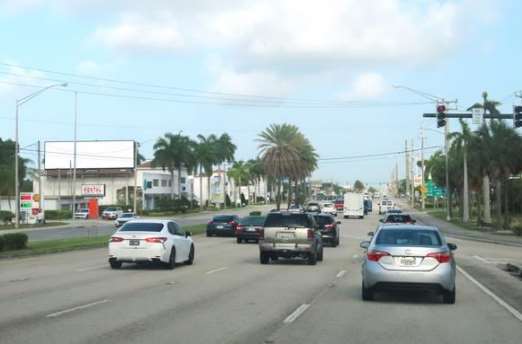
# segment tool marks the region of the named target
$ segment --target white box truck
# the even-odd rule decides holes
[[[362,194],[356,193],[346,193],[344,196],[344,200],[343,217],[346,218],[355,217],[360,218],[364,218],[364,199]]]

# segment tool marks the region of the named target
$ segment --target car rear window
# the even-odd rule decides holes
[[[390,223],[403,223],[412,222],[413,219],[408,215],[398,214],[394,214],[392,215],[388,215],[386,218],[385,222]]]
[[[387,205],[392,205],[393,204],[392,201],[387,201]]]
[[[268,215],[264,225],[264,227],[287,227],[291,228],[300,227],[305,227],[309,228],[313,227],[313,223],[307,215],[303,214],[288,214],[274,213]]]
[[[213,219],[214,222],[221,222],[226,223],[230,222],[234,220],[234,217],[232,216],[215,216]]]
[[[328,216],[314,216],[314,218],[316,222],[319,226],[321,228],[323,228],[325,224],[330,224],[334,223],[334,219],[332,217]]]
[[[127,218],[134,217],[134,214],[132,213],[125,213],[120,216],[123,218]]]
[[[265,217],[261,216],[250,216],[240,219],[240,224],[246,226],[263,226],[265,221]]]
[[[323,207],[331,207],[334,205],[331,203],[325,203],[324,202]]]
[[[160,232],[163,228],[164,225],[161,223],[151,223],[139,222],[135,222],[133,223],[126,223],[120,230],[120,231],[129,232]]]
[[[401,246],[441,246],[441,239],[437,231],[431,230],[405,229],[382,229],[379,233],[376,239],[376,245]]]

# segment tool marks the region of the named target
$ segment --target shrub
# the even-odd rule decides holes
[[[46,220],[58,220],[71,219],[72,217],[72,212],[69,210],[46,210],[45,213]]]
[[[260,216],[262,215],[261,211],[253,211],[248,214],[251,216]]]
[[[4,249],[7,250],[17,250],[26,248],[28,239],[27,235],[24,233],[11,233],[3,235],[4,245]]]
[[[2,251],[4,247],[4,240],[3,236],[0,235],[0,251]]]
[[[14,213],[13,213],[9,211],[1,211],[0,209],[0,222],[1,220],[4,224],[11,223],[15,216]]]
[[[522,236],[522,225],[517,225],[512,228],[512,232],[513,231],[515,235],[520,236]]]

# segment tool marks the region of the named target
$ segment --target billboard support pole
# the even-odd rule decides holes
[[[137,216],[137,171],[138,163],[137,159],[138,153],[138,148],[139,144],[136,142],[134,142],[134,180],[133,199],[133,211]]]
[[[78,94],[76,91],[74,94],[74,131],[73,166],[73,175],[72,198],[72,219],[73,225],[75,221],[76,201],[76,178],[77,156],[77,130],[78,108]]]

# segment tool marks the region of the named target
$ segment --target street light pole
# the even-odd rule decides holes
[[[73,165],[72,188],[72,222],[74,225],[75,219],[76,197],[76,179],[77,157],[77,131],[78,109],[78,93],[74,92],[74,131],[73,154]]]
[[[19,171],[19,107],[35,97],[49,89],[56,87],[66,87],[68,83],[61,83],[59,84],[53,84],[45,87],[31,94],[20,99],[16,100],[15,130],[15,199],[15,228],[19,228],[20,220],[20,208]]]
[[[451,220],[450,211],[450,201],[449,197],[450,193],[449,186],[449,160],[448,156],[449,150],[449,121],[447,121],[445,127],[444,135],[445,145],[445,171],[446,193],[446,199],[447,209],[446,220],[449,221]]]

